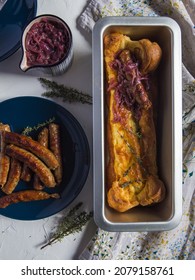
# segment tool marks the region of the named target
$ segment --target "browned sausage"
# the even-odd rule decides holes
[[[49,143],[51,151],[53,152],[57,159],[59,163],[59,166],[54,170],[54,174],[57,184],[60,184],[62,180],[63,171],[62,168],[62,154],[60,136],[60,127],[59,125],[54,123],[50,123],[49,126]]]
[[[0,122],[0,131],[11,131],[10,128],[11,127],[7,124],[4,124]]]
[[[10,164],[10,158],[6,155],[5,154],[5,147],[4,136],[3,131],[10,131],[10,126],[6,124],[0,123],[0,187],[1,187],[6,183],[8,175]]]
[[[41,159],[50,169],[54,169],[58,167],[59,165],[58,161],[54,155],[50,150],[46,148],[36,141],[27,136],[12,132],[8,132],[4,131],[4,138],[6,143],[14,144],[18,146],[31,152]]]
[[[5,151],[8,156],[15,158],[24,163],[34,172],[38,175],[40,179],[43,183],[45,185],[48,187],[53,187],[56,185],[54,177],[51,171],[40,159],[30,152],[12,144],[11,145],[7,145]]]
[[[23,181],[28,182],[30,182],[32,174],[32,170],[30,170],[30,168],[25,164],[23,164],[22,172],[21,173],[21,177],[20,177]]]
[[[30,182],[30,181],[32,177],[32,170],[25,164],[23,164],[21,175],[21,180],[25,181],[26,182]]]
[[[37,190],[43,190],[44,186],[43,184],[37,175],[38,174],[34,174],[33,183],[33,188]]]
[[[48,148],[48,137],[49,131],[48,133],[48,128],[44,127],[40,132],[38,135],[38,142],[43,146],[47,148]]]
[[[0,208],[5,208],[10,205],[14,203],[23,202],[35,201],[39,200],[43,200],[51,198],[55,198],[55,199],[59,198],[59,194],[56,193],[52,194],[46,193],[48,192],[33,190],[26,190],[22,191],[14,192],[8,195],[4,196],[0,198]]]
[[[17,185],[20,179],[21,169],[22,169],[21,162],[16,159],[12,158],[11,159],[10,168],[7,182],[6,183],[2,188],[2,191],[7,194],[9,194],[13,192]]]
[[[48,128],[44,127],[40,132],[38,135],[38,142],[43,146],[47,148],[48,148]],[[34,178],[33,185],[34,189],[38,190],[42,190],[44,187],[44,186],[37,175],[36,173],[34,176]]]
[[[5,182],[6,183],[8,175],[10,164],[10,158],[6,155],[2,153],[0,153],[0,185],[1,187],[4,186]]]

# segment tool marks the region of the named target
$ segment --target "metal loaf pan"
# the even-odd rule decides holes
[[[182,91],[181,87],[182,83],[181,72],[181,33],[178,24],[173,20],[167,17],[107,17],[100,20],[95,24],[92,37],[93,63],[93,145],[94,158],[93,160],[94,166],[94,216],[96,224],[101,228],[108,231],[163,231],[173,229],[179,224],[182,213]],[[163,55],[158,70],[158,102],[159,106],[157,109],[158,115],[157,138],[157,160],[159,173],[159,177],[164,181],[167,191],[165,200],[158,204],[148,207],[136,207],[124,213],[119,213],[108,206],[106,198],[105,174],[106,160],[105,116],[106,112],[105,105],[105,97],[106,91],[104,82],[105,80],[103,51],[103,41],[104,35],[112,32],[120,32],[130,36],[132,40],[137,40],[145,38],[155,41],[161,46]]]

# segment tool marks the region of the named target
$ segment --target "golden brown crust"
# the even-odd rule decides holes
[[[156,177],[151,175],[152,176],[149,176],[143,189],[137,196],[138,202],[139,200],[140,205],[145,206],[151,204],[160,202],[164,199],[165,195],[165,188],[163,182]]]
[[[136,94],[135,98],[137,103],[140,107],[141,115],[137,118],[134,110],[128,108],[124,105],[119,105],[116,95],[116,91],[115,87],[109,86],[118,82],[118,75],[116,67],[111,66],[116,57],[116,54],[120,53],[119,58],[122,63],[130,61],[132,53],[139,61],[141,76],[155,70],[159,63],[161,55],[161,50],[157,43],[153,43],[146,39],[138,41],[133,41],[127,36],[118,33],[114,33],[105,36],[104,41],[104,53],[107,82],[108,91],[106,100],[108,105],[107,133],[109,162],[107,168],[107,186],[108,190],[107,195],[108,204],[119,212],[123,212],[138,205],[147,205],[159,202],[164,198],[165,192],[164,184],[158,179],[156,161],[156,139],[155,128],[153,118],[153,113],[152,104],[146,91],[141,81],[134,86]]]
[[[153,71],[157,68],[161,58],[162,54],[161,48],[159,46],[156,42],[152,42],[147,39],[144,39],[140,40],[139,43],[137,43],[141,45],[137,46],[134,52],[137,58],[141,63],[140,69],[143,74],[146,74]]]
[[[114,56],[120,49],[124,49],[126,48],[132,51],[141,64],[140,66],[140,70],[142,74],[146,74],[155,70],[158,66],[162,55],[162,51],[158,44],[147,39],[143,39],[138,41],[132,41],[129,36],[126,36],[122,34],[118,33],[111,33],[113,34],[106,35],[104,39],[105,53],[105,60],[107,64],[109,62],[108,61],[112,60]]]

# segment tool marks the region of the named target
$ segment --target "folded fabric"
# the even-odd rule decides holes
[[[182,1],[176,0],[143,0],[139,1],[135,0],[91,0],[86,8],[78,19],[78,24],[88,32],[91,32],[96,21],[101,18],[107,16],[167,16],[175,19],[180,26],[182,32],[183,64],[182,68],[183,96],[183,183],[183,212],[182,219],[178,227],[170,231],[160,232],[122,232],[112,233],[99,229],[86,248],[81,255],[80,259],[162,259],[195,259],[195,163],[195,79],[195,28],[194,24],[195,20],[195,0],[189,0]]]

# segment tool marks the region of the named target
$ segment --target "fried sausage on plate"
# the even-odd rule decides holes
[[[54,174],[57,184],[60,184],[62,180],[63,171],[62,168],[62,153],[60,137],[60,127],[58,124],[52,123],[50,124],[49,125],[49,143],[51,151],[53,152],[56,157],[58,161],[59,165],[54,171]]]
[[[47,193],[47,192],[35,190],[26,190],[22,191],[14,192],[8,195],[1,197],[0,198],[0,208],[5,208],[10,205],[14,203],[23,202],[27,202],[34,201],[43,200],[47,199],[52,198],[56,199],[59,198],[59,194],[56,193],[52,194]]]
[[[2,191],[7,194],[8,194],[12,193],[15,189],[20,179],[21,171],[22,167],[21,162],[14,158],[11,158],[10,168],[7,181],[3,187],[2,186]]]
[[[16,159],[26,164],[31,170],[37,174],[45,186],[50,187],[55,187],[56,183],[53,175],[51,171],[40,159],[30,152],[12,144],[8,145],[7,144],[5,151],[7,155]]]
[[[10,159],[5,153],[5,143],[4,138],[3,131],[10,131],[10,126],[6,124],[0,123],[0,187],[3,187],[5,184],[7,180],[10,164]]]
[[[48,148],[48,137],[49,131],[48,133],[48,128],[44,127],[40,132],[38,135],[38,142],[43,146],[47,148]],[[34,174],[33,183],[33,185],[34,189],[38,190],[42,190],[44,187],[44,186],[37,174]]]
[[[4,131],[4,138],[6,143],[16,145],[33,153],[43,161],[50,169],[54,169],[58,167],[59,165],[58,161],[54,155],[50,150],[46,148],[36,141],[27,136],[12,132],[8,132]]]

